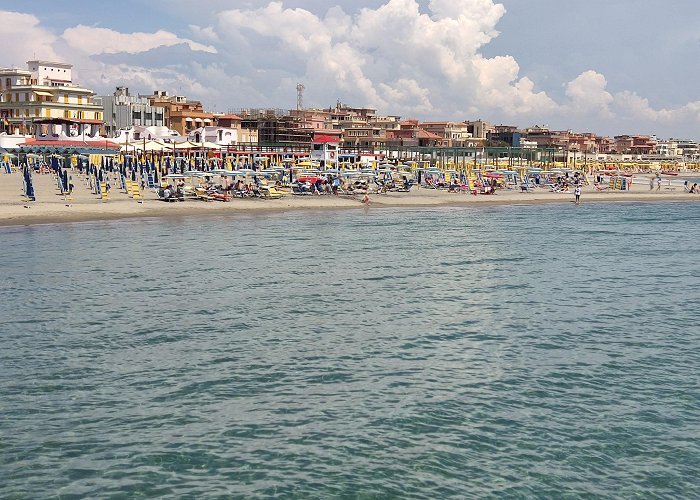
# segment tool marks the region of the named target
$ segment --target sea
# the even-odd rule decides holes
[[[700,498],[700,237],[700,203],[585,203],[581,203],[395,209],[319,210],[136,219],[0,228],[0,498],[567,498]]]

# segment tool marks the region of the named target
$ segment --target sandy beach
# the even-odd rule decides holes
[[[112,188],[108,200],[102,200],[90,191],[79,175],[74,175],[75,190],[69,198],[61,195],[52,174],[34,175],[36,201],[28,202],[24,200],[22,177],[20,173],[0,174],[0,226],[37,224],[146,217],[178,216],[199,214],[250,213],[265,211],[283,211],[306,209],[352,209],[367,208],[362,202],[362,196],[330,195],[316,196],[312,195],[298,196],[289,194],[280,199],[234,199],[228,202],[192,200],[170,203],[159,201],[153,191],[147,190],[142,200],[134,200],[121,190]],[[369,209],[377,209],[388,207],[429,207],[492,204],[573,203],[574,193],[555,193],[546,188],[539,187],[530,192],[511,190],[500,190],[494,195],[474,195],[462,192],[457,193],[414,186],[409,193],[392,192],[370,195]],[[681,186],[662,186],[660,191],[650,190],[647,175],[635,176],[635,180],[630,191],[598,191],[592,186],[583,186],[581,203],[602,202],[641,202],[672,201],[699,202],[700,195],[687,193]]]

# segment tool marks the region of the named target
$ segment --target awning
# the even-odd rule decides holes
[[[191,149],[198,146],[197,145],[197,144],[189,142],[190,141],[187,141],[179,143],[174,143],[171,149]]]
[[[203,122],[207,123],[211,123],[212,121],[211,119],[207,118],[203,120],[205,121]]]
[[[198,122],[202,122],[202,119],[200,118],[195,118],[195,120],[193,121]]]
[[[187,122],[191,122],[194,120],[190,117],[186,117],[185,120]]]
[[[34,93],[35,94],[40,96],[53,97],[53,94],[49,93],[50,92],[38,91],[33,91]]]

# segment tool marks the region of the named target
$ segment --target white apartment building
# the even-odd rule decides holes
[[[94,92],[72,82],[72,65],[64,63],[36,60],[27,62],[27,71],[14,68],[0,68],[0,132],[19,135],[32,134],[34,121],[56,118],[70,120],[78,126],[96,128],[101,127],[103,115],[101,107],[93,103]]]

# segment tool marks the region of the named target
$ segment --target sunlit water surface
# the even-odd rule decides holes
[[[328,211],[143,220],[0,228],[0,497],[276,496],[307,498],[465,497],[514,496],[551,498],[581,496],[699,498],[700,445],[699,204],[658,203],[476,207],[443,209]]]

